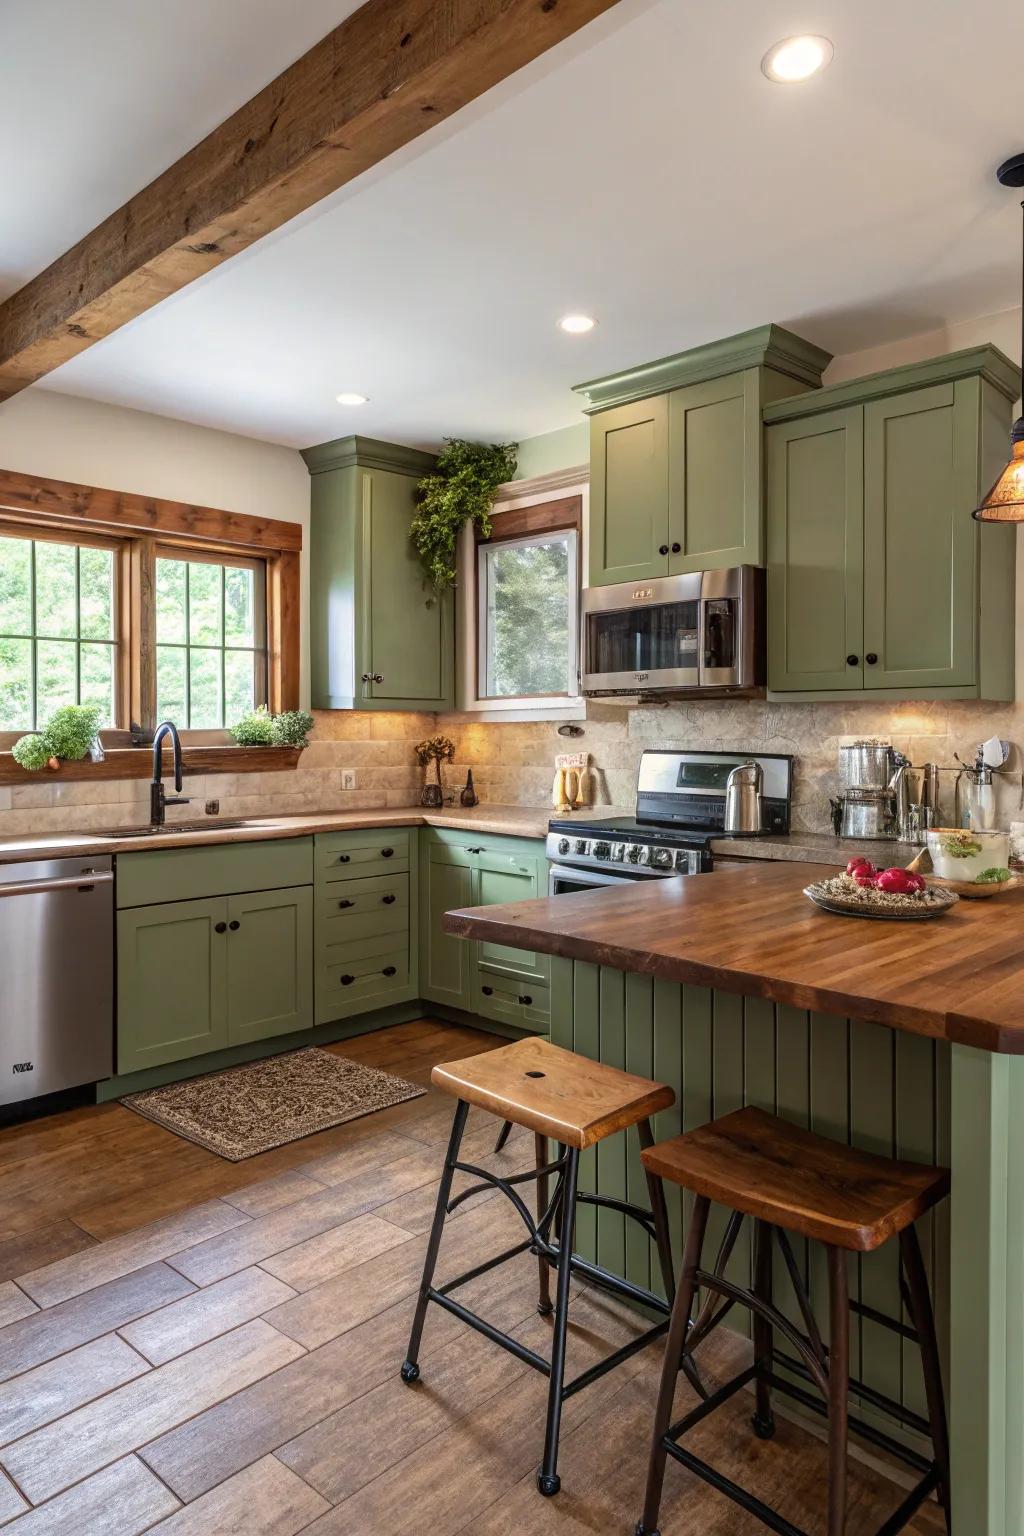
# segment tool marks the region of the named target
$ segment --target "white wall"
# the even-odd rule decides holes
[[[309,475],[298,451],[232,434],[191,425],[164,417],[33,388],[0,405],[0,467],[8,470],[300,523],[303,527],[302,582],[301,699],[308,702],[308,586]]]

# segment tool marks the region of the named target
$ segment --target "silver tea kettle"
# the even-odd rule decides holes
[[[729,833],[759,833],[762,828],[763,768],[757,761],[749,761],[733,768],[727,779],[724,820],[724,832]]]

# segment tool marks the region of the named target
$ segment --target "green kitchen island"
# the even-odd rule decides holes
[[[812,864],[722,865],[711,878],[651,880],[551,898],[447,913],[447,932],[551,955],[551,1039],[561,1046],[673,1085],[678,1101],[654,1125],[659,1139],[753,1103],[819,1132],[873,1151],[952,1167],[952,1198],[919,1225],[942,1342],[950,1418],[955,1529],[967,1536],[1022,1536],[1024,1517],[1024,899],[1013,892],[987,902],[960,902],[946,917],[921,923],[875,922],[828,915],[803,897],[802,886],[835,870]],[[915,1346],[870,1317],[902,1318],[895,1246],[855,1259],[850,1294],[867,1309],[852,1318],[852,1375],[902,1405],[903,1422],[880,1418],[869,1398],[853,1399],[857,1416],[914,1446],[925,1395]],[[633,1281],[657,1284],[648,1243],[614,1211],[590,1208],[580,1212],[577,1247]],[[636,1146],[621,1136],[584,1155],[583,1187],[614,1196],[643,1199],[643,1177]],[[812,1244],[800,1259],[819,1316],[827,1326],[827,1288],[823,1257]],[[773,1277],[784,1309],[800,1320],[784,1269]],[[739,1248],[731,1259],[737,1279],[748,1279],[750,1252]],[[671,1220],[679,1243],[685,1214],[677,1197]]]

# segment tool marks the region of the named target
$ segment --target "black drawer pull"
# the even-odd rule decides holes
[[[669,554],[669,547],[666,543],[659,546],[659,554],[663,556]]]
[[[340,982],[342,986],[350,986],[356,979],[352,974],[345,974],[340,977]]]
[[[875,665],[878,661],[878,654],[870,652],[865,655],[866,662],[870,665]]]
[[[533,1001],[532,996],[526,995],[520,995],[518,998],[518,1003],[525,1006],[531,1006]]]
[[[340,854],[337,861],[342,864],[347,864],[350,860],[350,855],[346,854]]]
[[[493,988],[489,986],[482,986],[481,990],[483,995],[488,997],[493,995]]]
[[[356,903],[350,899],[344,899],[338,901],[337,906],[341,909],[352,908]]]
[[[388,847],[381,850],[381,858],[389,858],[393,856],[395,849]]]
[[[224,933],[227,928],[227,923],[222,921],[215,924],[215,933]]]
[[[386,977],[390,977],[396,974],[396,966],[388,966],[382,969],[381,974]]]
[[[671,552],[675,554],[681,553],[681,544],[678,542],[673,542],[671,546]]]
[[[237,931],[241,926],[239,920],[232,920],[228,925],[231,931]]]
[[[394,903],[397,899],[395,893],[389,893],[382,896],[382,903],[390,905]]]
[[[852,666],[858,665],[859,661],[859,657],[855,654],[850,653],[846,659],[847,665]]]

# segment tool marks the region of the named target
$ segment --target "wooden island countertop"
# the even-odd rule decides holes
[[[652,879],[544,899],[451,911],[443,918],[446,932],[686,983],[766,998],[803,1008],[856,1017],[894,1028],[1002,1054],[1024,1054],[1024,894],[1015,891],[984,901],[961,900],[948,914],[933,920],[898,922],[829,915],[802,895],[805,884],[835,874],[834,867],[801,863],[753,863],[718,867],[711,878]]]

